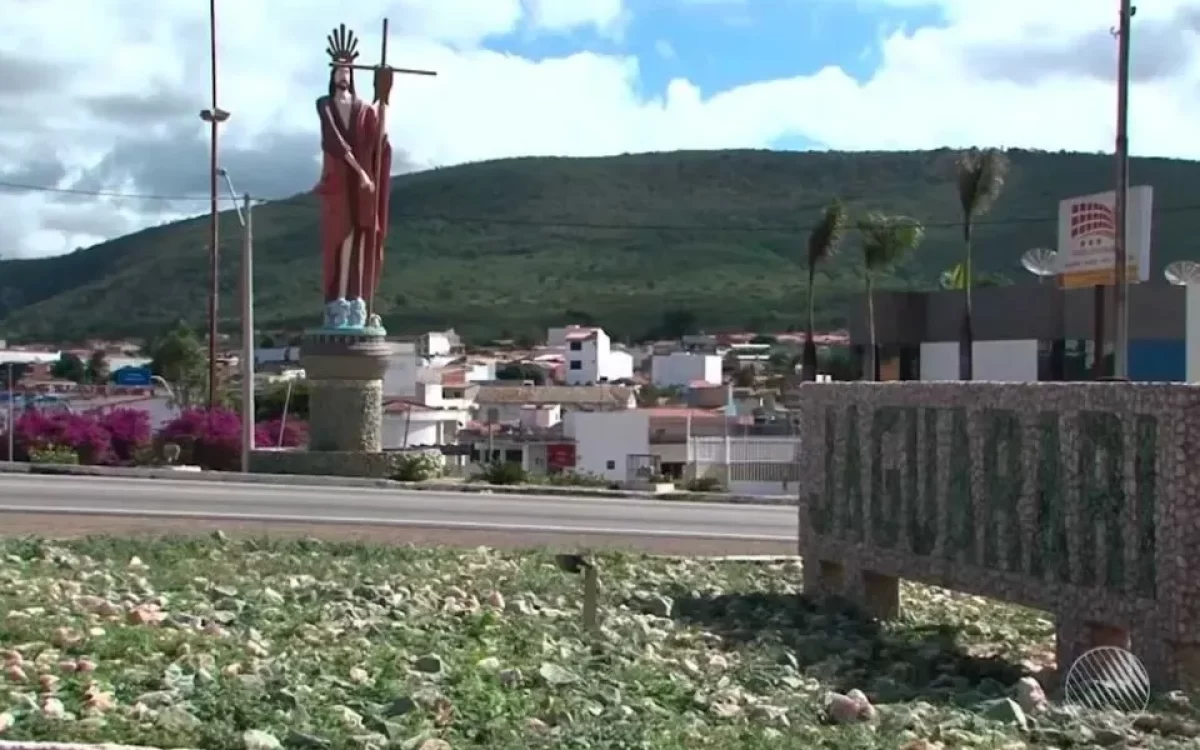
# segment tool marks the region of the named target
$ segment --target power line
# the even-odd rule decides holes
[[[439,221],[451,224],[467,224],[555,229],[568,229],[614,231],[693,232],[719,232],[761,234],[790,234],[805,233],[811,228],[807,225],[764,225],[742,226],[731,224],[641,224],[569,220],[508,218],[398,211],[393,210],[389,213],[393,220],[425,221]],[[52,187],[0,181],[0,190],[59,193],[87,196],[174,202],[209,201],[211,196],[134,193]],[[1055,214],[974,221],[973,226],[1010,226],[1040,224],[1057,222],[1059,217]],[[1155,208],[1157,215],[1200,211],[1200,202]],[[254,199],[256,203],[270,203],[281,209],[310,212],[313,208],[289,203],[290,198],[276,200]],[[961,226],[961,218],[921,222],[925,228],[957,228]],[[793,206],[795,212],[818,211],[827,206],[826,201],[817,204]]]
[[[149,200],[179,202],[190,201],[209,201],[211,196],[151,194],[101,190],[91,190],[34,185],[4,181],[0,181],[0,190],[55,193],[97,197],[108,197],[135,200]]]

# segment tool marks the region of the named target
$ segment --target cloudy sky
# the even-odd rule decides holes
[[[362,0],[341,4],[315,0],[217,0],[221,106],[234,114],[222,131],[220,158],[240,190],[274,199],[309,189],[316,179],[317,123],[313,102],[326,85],[324,36],[334,24],[345,22],[360,34],[365,59],[378,57],[380,19],[391,19],[390,62],[438,70],[439,77],[401,79],[393,95],[391,133],[411,169],[517,155],[599,155],[631,151],[737,147],[893,149],[995,145],[1091,151],[1111,150],[1113,134],[1116,0],[408,0]],[[5,31],[0,44],[0,257],[28,257],[61,253],[185,214],[206,212],[208,143],[198,112],[210,105],[208,5],[200,0],[5,0]],[[1200,60],[1196,55],[1200,13],[1196,0],[1143,2],[1135,21],[1131,137],[1134,155],[1200,156]]]

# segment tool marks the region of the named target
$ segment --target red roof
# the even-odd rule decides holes
[[[414,399],[408,398],[395,398],[385,400],[383,407],[383,412],[391,414],[400,414],[412,411],[433,411],[434,409]]]
[[[722,412],[721,408],[707,409],[672,406],[638,408],[636,411],[647,414],[651,418],[686,418],[690,416],[694,419],[720,418]]]

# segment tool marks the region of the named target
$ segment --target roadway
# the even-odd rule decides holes
[[[547,496],[399,490],[369,488],[102,477],[0,475],[0,534],[17,523],[6,524],[6,519],[82,517],[112,521],[136,519],[142,526],[162,520],[164,527],[195,522],[207,526],[253,522],[260,526],[293,525],[472,532],[474,537],[493,535],[536,540],[548,536],[707,542],[730,552],[765,549],[794,550],[797,536],[796,507],[743,505],[579,496]]]

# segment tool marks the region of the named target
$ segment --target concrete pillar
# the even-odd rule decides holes
[[[378,452],[382,450],[382,389],[390,350],[382,334],[353,329],[349,331],[313,331],[306,334],[301,345],[300,359],[308,380],[310,397],[309,451]]]

